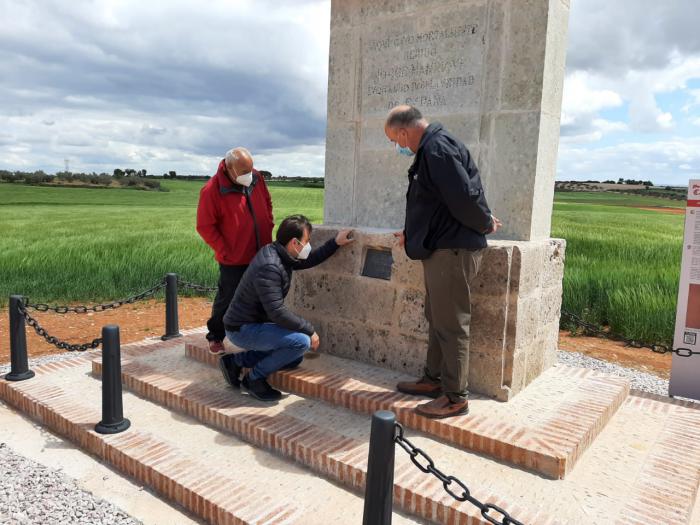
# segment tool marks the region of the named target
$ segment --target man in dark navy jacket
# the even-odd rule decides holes
[[[284,218],[276,234],[276,242],[267,245],[259,251],[244,274],[233,299],[224,317],[227,338],[235,345],[242,348],[244,352],[225,355],[220,360],[220,366],[227,381],[233,387],[241,386],[251,395],[263,401],[277,401],[282,395],[265,381],[270,374],[282,368],[292,367],[300,363],[306,350],[318,350],[320,339],[312,324],[287,308],[285,300],[290,288],[293,271],[311,268],[320,264],[333,255],[338,248],[351,242],[350,230],[343,230],[319,248],[312,250],[309,241],[312,227],[307,218],[301,215]],[[241,368],[250,368],[250,372],[240,381]]]
[[[225,336],[223,317],[233,297],[239,282],[249,263],[261,247],[272,242],[273,218],[271,197],[261,173],[253,168],[253,158],[246,148],[239,147],[230,150],[219,164],[217,172],[201,190],[197,213],[197,231],[215,253],[215,258],[219,264],[219,277],[217,293],[213,303],[211,316],[207,323],[208,331],[206,338],[209,342],[209,349],[212,354],[220,354],[224,352],[223,340]]]
[[[425,312],[429,325],[428,351],[423,377],[414,382],[402,382],[397,385],[398,390],[413,395],[424,395],[435,399],[416,408],[419,414],[429,417],[448,417],[468,412],[469,329],[471,316],[470,287],[479,270],[483,249],[487,246],[486,235],[497,231],[502,223],[492,215],[486,200],[478,169],[465,145],[437,123],[429,124],[416,107],[404,105],[391,109],[385,124],[385,134],[395,146],[397,153],[415,158],[409,170],[405,226],[404,230],[395,234],[411,259],[422,260],[426,291]]]

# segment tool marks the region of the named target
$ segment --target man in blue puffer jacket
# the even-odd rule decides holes
[[[301,215],[294,215],[283,220],[276,234],[276,241],[263,247],[255,256],[244,274],[224,318],[227,339],[245,351],[226,355],[220,359],[220,366],[227,381],[234,387],[241,386],[252,396],[263,401],[275,401],[281,398],[281,393],[270,386],[266,379],[272,373],[282,368],[293,367],[301,361],[305,352],[311,349],[316,351],[321,341],[312,324],[287,308],[284,301],[289,291],[293,271],[311,268],[323,262],[334,254],[338,247],[352,242],[350,230],[343,230],[319,248],[311,250],[310,238],[312,227],[307,218]],[[240,376],[242,367],[252,369],[241,381]]]

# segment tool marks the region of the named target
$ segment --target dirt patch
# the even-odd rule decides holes
[[[686,210],[683,208],[678,208],[664,207],[658,206],[660,207],[634,207],[637,209],[657,212],[678,215],[685,215]]]
[[[165,325],[164,316],[165,306],[163,301],[150,300],[124,306],[116,310],[98,313],[78,314],[58,314],[46,312],[33,312],[32,314],[49,333],[72,343],[83,343],[99,336],[103,325],[110,324],[119,324],[121,341],[124,344],[163,334]],[[561,331],[559,345],[561,350],[580,353],[666,378],[670,376],[671,356],[655,354],[648,350],[625,347],[624,344],[593,337],[573,336],[567,331]],[[205,298],[179,298],[179,320],[181,329],[197,328],[205,325],[211,310],[211,301]],[[27,331],[28,351],[30,358],[62,352],[39,338],[28,326]],[[0,363],[9,362],[9,325],[7,307],[0,311]]]
[[[47,312],[29,312],[50,334],[72,343],[84,343],[100,336],[102,326],[109,324],[117,324],[120,328],[120,338],[122,344],[138,341],[148,337],[163,335],[165,327],[165,302],[156,300],[149,300],[125,306],[118,309],[97,313],[75,314],[59,314]],[[204,298],[179,298],[179,325],[181,330],[205,325],[211,311],[211,301]],[[27,347],[30,358],[63,352],[48,344],[35,333],[32,328],[27,327]],[[0,364],[9,361],[9,319],[7,307],[0,311]]]
[[[670,378],[671,362],[672,355],[668,354],[657,354],[648,349],[627,347],[622,343],[594,337],[578,336],[573,336],[567,331],[560,331],[559,344],[560,351],[577,352],[595,358],[603,360],[652,374],[666,379]]]

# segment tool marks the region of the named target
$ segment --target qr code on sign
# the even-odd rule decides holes
[[[697,334],[693,332],[684,332],[684,344],[693,345],[697,344],[696,343]]]

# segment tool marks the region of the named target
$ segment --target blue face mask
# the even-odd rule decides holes
[[[416,154],[408,147],[402,147],[397,143],[395,143],[395,148],[397,153],[403,155],[410,157],[414,156]]]

